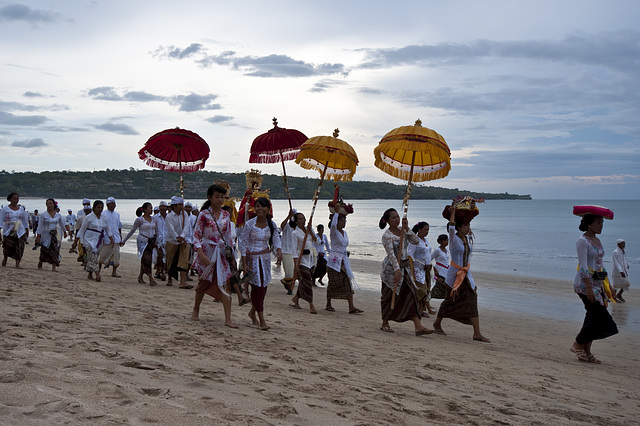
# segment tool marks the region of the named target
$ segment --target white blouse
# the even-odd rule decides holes
[[[345,271],[350,280],[352,291],[359,288],[355,280],[354,275],[350,266],[349,258],[347,254],[347,249],[349,242],[347,232],[343,229],[341,233],[337,228],[337,222],[340,214],[334,214],[330,224],[330,244],[331,246],[330,253],[327,258],[327,267],[339,273],[343,265],[345,270]]]
[[[251,285],[262,287],[267,287],[271,279],[271,254],[269,249],[270,229],[268,225],[263,228],[259,228],[256,224],[257,217],[254,217],[245,223],[242,229],[242,236],[240,245],[242,257],[245,258],[250,270],[257,273],[250,282]],[[277,225],[271,220],[274,230],[272,238],[273,250],[281,249],[282,244],[280,236],[277,230]],[[263,281],[259,280],[262,275]]]
[[[59,226],[63,232],[67,229],[61,215],[56,212],[52,218],[48,211],[40,215],[40,219],[38,223],[36,234],[41,236],[40,244],[45,247],[50,247],[52,238],[51,237],[51,231],[56,231]],[[59,235],[57,236],[58,242],[58,247],[60,247],[61,243]]]
[[[82,243],[84,247],[90,249],[93,253],[97,253],[103,242],[103,235],[105,235],[105,238],[113,236],[108,221],[103,214],[99,219],[93,212],[83,217],[82,225],[77,236]]]
[[[417,244],[410,244],[408,248],[408,256],[412,258],[414,262],[414,273],[416,281],[422,284],[425,284],[426,276],[426,267],[431,265],[431,247],[426,239],[421,239],[418,237],[419,240]]]
[[[451,264],[455,262],[459,267],[466,267],[470,260],[470,256],[473,249],[473,244],[467,237],[468,243],[468,251],[465,263],[465,247],[461,238],[456,235],[455,226],[449,226],[449,239],[450,267],[449,267],[445,276],[445,280],[446,284],[453,288],[458,270],[458,269]],[[466,276],[472,289],[476,288],[471,272],[469,269]]]
[[[14,211],[8,206],[4,206],[0,211],[0,223],[2,223],[3,236],[9,236],[12,230],[17,226],[17,235],[19,238],[24,235],[29,226],[28,219],[28,215],[25,210],[21,207]]]
[[[131,237],[136,230],[138,230],[137,243],[137,250],[139,258],[141,258],[147,246],[149,238],[152,238],[158,234],[157,223],[153,218],[150,222],[146,220],[142,216],[137,218],[134,222],[133,227],[123,240],[123,244]]]
[[[300,262],[300,266],[304,266],[308,268],[312,268],[314,266],[312,250],[314,248],[313,239],[311,232],[307,237],[305,244],[305,249],[309,250],[309,254],[303,254]],[[295,250],[293,256],[294,260],[298,258],[302,249],[302,245],[304,238],[306,232],[302,229],[296,227],[293,231],[293,238]]]

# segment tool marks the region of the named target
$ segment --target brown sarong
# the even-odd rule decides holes
[[[312,277],[311,270],[306,267],[301,265],[299,268],[299,283],[297,291],[296,296],[297,297],[309,303],[313,303],[313,292]]]
[[[141,269],[143,274],[152,275],[152,265],[153,251],[155,243],[155,237],[147,239],[147,244],[141,258]]]
[[[3,236],[2,245],[3,243],[3,255],[8,258],[11,258],[19,262],[22,259],[24,251],[25,243],[27,239],[26,232],[22,237],[18,237],[17,234],[12,233],[8,236]]]
[[[452,289],[447,285],[445,286],[447,290],[447,295],[441,304],[437,314],[438,318],[449,318],[464,324],[471,324],[471,319],[479,317],[477,303],[477,294],[471,287],[466,277],[458,289],[454,299],[452,296]]]
[[[56,267],[60,265],[60,248],[58,244],[57,236],[54,230],[51,234],[51,239],[49,247],[41,246],[40,251],[39,261],[44,263],[48,263],[56,266]]]
[[[328,282],[326,293],[326,297],[329,299],[348,299],[354,293],[351,287],[350,280],[344,269],[339,272],[337,272],[331,268],[327,268]]]
[[[381,290],[381,309],[382,319],[386,321],[404,322],[420,316],[422,313],[418,305],[418,301],[415,289],[405,273],[405,277],[400,288],[400,293],[396,295],[395,306],[392,310],[391,305],[393,290],[383,283]]]

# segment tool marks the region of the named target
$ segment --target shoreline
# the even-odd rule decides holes
[[[373,290],[358,291],[355,296],[355,305],[366,312],[360,315],[348,315],[346,301],[334,300],[334,313],[324,311],[324,288],[313,289],[318,315],[309,315],[307,303],[301,302],[302,310],[291,309],[276,270],[265,301],[265,316],[272,329],[265,333],[250,325],[247,306],[240,307],[233,301],[232,318],[240,328],[235,330],[224,327],[222,306],[206,296],[201,308],[201,322],[189,322],[194,293],[159,284],[156,288],[136,283],[140,260],[134,255],[123,253],[119,279],[110,277],[108,269],[103,272],[103,282],[88,281],[84,272],[68,253],[69,242],[63,243],[60,273],[36,269],[37,253],[29,242],[21,271],[9,266],[1,268],[0,299],[0,357],[3,361],[0,378],[0,422],[10,424],[156,423],[161,424],[334,424],[338,425],[393,424],[598,424],[621,425],[637,422],[640,341],[626,331],[593,345],[603,365],[581,364],[568,349],[584,317],[582,306],[564,281],[474,273],[480,294],[503,290],[518,300],[516,289],[550,296],[577,306],[582,314],[574,320],[561,320],[494,309],[479,301],[481,328],[492,344],[473,342],[471,327],[447,320],[442,323],[448,336],[414,336],[412,323],[391,323],[394,334],[380,332],[379,293]],[[355,276],[378,283],[379,261],[352,259]],[[630,309],[637,305],[636,291],[630,293],[627,305]],[[431,328],[432,317],[422,322]]]

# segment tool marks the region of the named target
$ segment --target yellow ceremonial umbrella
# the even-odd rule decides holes
[[[320,179],[316,190],[313,197],[313,205],[309,220],[310,223],[314,215],[321,188],[325,178],[337,181],[351,181],[355,173],[359,161],[355,150],[346,142],[338,138],[339,133],[339,129],[335,129],[332,136],[318,136],[310,138],[301,145],[300,150],[295,162],[305,169],[320,171]],[[301,252],[295,265],[294,280],[291,284],[295,283],[295,278],[303,253]],[[302,246],[304,248],[308,235],[308,230],[306,228]]]
[[[418,119],[413,126],[402,126],[392,130],[384,136],[374,150],[375,160],[375,166],[391,176],[408,181],[407,187],[403,201],[403,218],[406,218],[412,183],[440,179],[446,177],[450,170],[450,150],[444,138],[433,130],[422,126],[422,122]],[[400,260],[404,236],[404,229],[401,233],[398,256]],[[395,303],[395,287],[392,298],[392,308]]]

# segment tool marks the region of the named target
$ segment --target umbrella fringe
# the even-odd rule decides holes
[[[249,163],[277,163],[282,160],[287,161],[291,160],[295,160],[300,150],[298,149],[288,151],[282,151],[282,159],[279,151],[274,151],[259,153],[252,153],[249,159]]]
[[[183,165],[181,169],[178,165],[172,164],[168,164],[155,160],[151,158],[146,158],[146,164],[152,167],[157,168],[164,171],[173,172],[192,172],[200,170],[204,168],[204,161],[193,164]]]
[[[394,177],[407,181],[408,181],[411,176],[413,182],[420,182],[439,179],[446,177],[450,170],[450,165],[444,168],[437,170],[426,172],[420,172],[414,170],[413,174],[408,170],[399,169],[390,164],[376,158],[375,166],[384,172]]]

